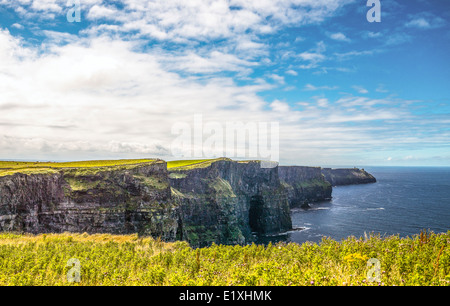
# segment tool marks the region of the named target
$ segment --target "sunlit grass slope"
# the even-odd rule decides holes
[[[217,161],[224,160],[229,160],[231,159],[223,158],[217,158],[219,159],[214,159],[194,160],[185,160],[171,161],[167,162],[167,166],[169,170],[172,169],[172,170],[177,169],[184,170],[196,168],[202,168],[210,166],[212,163]]]
[[[340,242],[325,238],[321,244],[290,244],[234,246],[214,246],[194,250],[186,242],[166,243],[150,238],[143,238],[136,235],[123,236],[76,234],[28,235],[0,234],[0,285],[198,285],[267,285],[271,286],[326,285],[450,285],[450,233],[444,234],[425,233],[409,238],[371,236],[365,239],[352,237]],[[68,283],[67,275],[72,266],[65,266],[71,258],[79,259],[81,283]],[[375,277],[367,263],[370,258],[375,258],[380,262],[379,281],[371,281],[367,276]]]
[[[87,161],[65,162],[27,162],[5,161],[0,161],[0,176],[12,175],[17,173],[32,174],[57,173],[61,169],[87,169],[92,168],[115,167],[132,165],[155,162],[153,159],[131,159],[129,160],[101,160]],[[217,159],[189,160],[180,160],[167,162],[167,168],[172,171],[181,170],[186,170],[198,168],[204,168],[209,166],[214,162],[222,160],[231,160],[226,158],[219,158]]]
[[[78,168],[82,169],[87,168],[97,168],[108,167],[123,166],[154,162],[156,160],[150,159],[132,159],[128,160],[100,160],[88,161],[66,162],[24,162],[4,161],[0,161],[0,176],[12,175],[16,173],[32,174],[49,173],[56,173],[58,169],[71,168]]]

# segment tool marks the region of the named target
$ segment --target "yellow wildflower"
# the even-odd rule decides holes
[[[348,262],[354,262],[359,260],[364,261],[368,260],[369,258],[365,255],[360,254],[362,253],[351,253],[353,254],[349,254],[344,257],[344,260]]]

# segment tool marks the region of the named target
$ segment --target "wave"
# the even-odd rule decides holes
[[[284,232],[276,233],[272,234],[268,234],[262,235],[265,237],[274,237],[286,235],[293,233],[302,231],[306,231],[312,228],[308,227],[301,226],[299,227],[295,227],[292,229],[288,231]]]

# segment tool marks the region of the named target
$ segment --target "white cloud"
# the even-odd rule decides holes
[[[321,41],[316,44],[316,47],[310,50],[300,53],[295,56],[302,60],[302,61],[309,62],[310,63],[300,65],[299,68],[303,69],[307,69],[316,68],[321,61],[322,63],[325,59],[326,61],[326,57],[323,53],[326,51],[326,47],[324,43],[324,42]]]
[[[404,33],[396,33],[386,36],[385,43],[386,46],[389,46],[398,45],[412,41],[413,37],[411,35]]]
[[[276,112],[287,113],[290,111],[290,107],[287,103],[279,101],[280,100],[276,100],[272,102],[270,106],[272,109],[272,110]]]
[[[329,100],[326,98],[317,98],[317,105],[322,108],[324,108],[328,106],[329,104]]]
[[[425,28],[430,28],[431,26],[429,22],[423,18],[417,18],[419,19],[414,19],[410,21],[407,23],[406,24],[407,27],[411,27],[422,28],[427,29]]]
[[[380,52],[382,51],[378,49],[374,49],[372,50],[352,51],[350,51],[342,53],[335,53],[336,58],[339,60],[350,60],[354,58],[355,57],[362,56],[366,56],[375,54]]]
[[[197,54],[193,50],[189,50],[185,53],[167,53],[160,57],[160,61],[166,63],[168,68],[175,71],[184,71],[192,73],[216,73],[229,71],[240,72],[244,74],[247,74],[251,72],[251,67],[257,66],[257,63],[241,59],[234,55],[217,51],[213,51],[209,53],[203,54],[197,50]]]
[[[383,36],[383,33],[382,32],[378,32],[366,31],[368,32],[364,32],[363,35],[364,38],[378,38]]]
[[[298,53],[298,57],[305,61],[317,62],[322,61],[326,58],[325,57],[323,54],[317,53],[307,52],[303,52],[299,54]]]
[[[47,37],[47,39],[57,44],[65,43],[70,42],[74,42],[78,40],[78,36],[68,33],[64,32],[60,32],[47,30],[42,30],[42,34]]]
[[[329,34],[329,37],[334,40],[348,42],[350,42],[350,39],[344,34],[340,32],[336,33],[333,33]]]
[[[427,12],[423,12],[416,15],[414,15],[410,16],[410,20],[404,25],[409,28],[428,29],[432,29],[439,28],[445,25],[447,23],[446,22],[443,18],[439,17]]]
[[[114,7],[103,6],[97,5],[93,5],[89,10],[87,17],[89,19],[97,19],[104,18],[109,19],[113,17],[116,15],[120,14],[118,10]]]
[[[270,78],[276,82],[280,84],[285,84],[285,78],[282,76],[276,74],[273,74],[269,75],[269,77]]]
[[[301,25],[319,22],[332,15],[340,8],[355,0],[264,0],[258,1],[236,0],[197,0],[193,1],[177,0],[168,1],[162,0],[120,0],[112,2],[107,2],[100,0],[82,0],[82,6],[83,12],[89,20],[102,20],[103,25],[118,25],[118,27],[98,27],[93,25],[91,30],[107,30],[124,34],[134,30],[135,35],[175,42],[204,41],[219,39],[228,39],[232,40],[237,36],[245,36],[247,40],[241,40],[238,47],[242,49],[260,47],[255,35],[273,34],[284,26]],[[64,17],[70,3],[66,0],[29,0],[11,1],[1,0],[0,5],[5,5],[13,8],[25,18],[32,18],[39,17],[38,12],[44,18]]]
[[[339,88],[336,86],[315,86],[311,84],[306,84],[303,90],[308,91],[328,90],[335,90]]]
[[[287,74],[293,76],[298,76],[298,72],[297,72],[293,70],[289,70],[285,72]]]
[[[31,4],[31,8],[36,11],[45,11],[50,12],[61,13],[62,11],[61,2],[63,1],[47,0],[33,0]]]
[[[13,28],[20,29],[18,30],[24,29],[24,26],[18,23],[15,23],[10,26]]]
[[[356,90],[358,93],[363,94],[368,94],[369,92],[368,90],[361,86],[355,86],[357,85],[353,86],[352,86],[354,90]]]
[[[70,152],[74,155],[77,150],[96,152],[110,150],[111,154],[133,152],[137,155],[154,152],[156,145],[167,149],[174,137],[170,133],[172,125],[177,122],[191,122],[193,114],[199,113],[209,120],[222,122],[228,118],[245,121],[270,121],[270,113],[263,110],[266,104],[256,93],[266,87],[264,83],[238,87],[231,78],[213,77],[208,80],[192,78],[182,78],[179,74],[170,72],[169,64],[162,63],[160,54],[136,52],[134,43],[106,38],[86,39],[61,46],[53,45],[51,54],[38,54],[23,46],[6,31],[1,31],[0,36],[0,72],[0,101],[0,109],[8,110],[0,113],[1,135],[10,139],[24,139],[2,147],[1,153],[26,151],[31,154],[45,150],[49,155],[56,154],[61,150]],[[185,67],[186,70],[223,69],[215,66],[214,60],[222,57],[222,53],[210,56],[210,62],[193,67]],[[20,53],[30,55],[25,58],[19,58]],[[31,139],[41,139],[41,141],[28,141]],[[112,142],[118,145],[110,147]],[[185,59],[182,55],[178,61]],[[72,146],[73,143],[82,145]]]

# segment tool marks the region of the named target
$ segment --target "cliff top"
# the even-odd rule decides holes
[[[88,161],[66,162],[26,162],[4,161],[0,161],[0,176],[13,175],[17,173],[30,174],[41,174],[56,173],[62,169],[89,169],[93,170],[97,169],[112,168],[127,166],[132,166],[150,163],[158,162],[158,160],[152,159],[134,159],[130,160],[100,160]]]
[[[156,159],[132,159],[130,160],[98,160],[88,161],[66,162],[29,162],[7,161],[0,161],[0,177],[3,176],[13,175],[17,173],[28,174],[43,174],[56,173],[63,169],[75,169],[84,170],[82,169],[92,170],[108,168],[107,169],[128,166],[134,166],[161,161]],[[214,159],[192,160],[185,160],[167,161],[167,169],[170,171],[182,171],[208,167],[212,164],[219,161],[231,161],[231,159],[225,158],[218,158]],[[241,161],[245,163],[250,161]]]
[[[189,170],[197,168],[204,168],[208,167],[215,162],[222,161],[222,160],[231,161],[231,159],[225,158],[218,158],[216,159],[192,160],[185,160],[171,161],[167,162],[167,168],[170,170]]]

